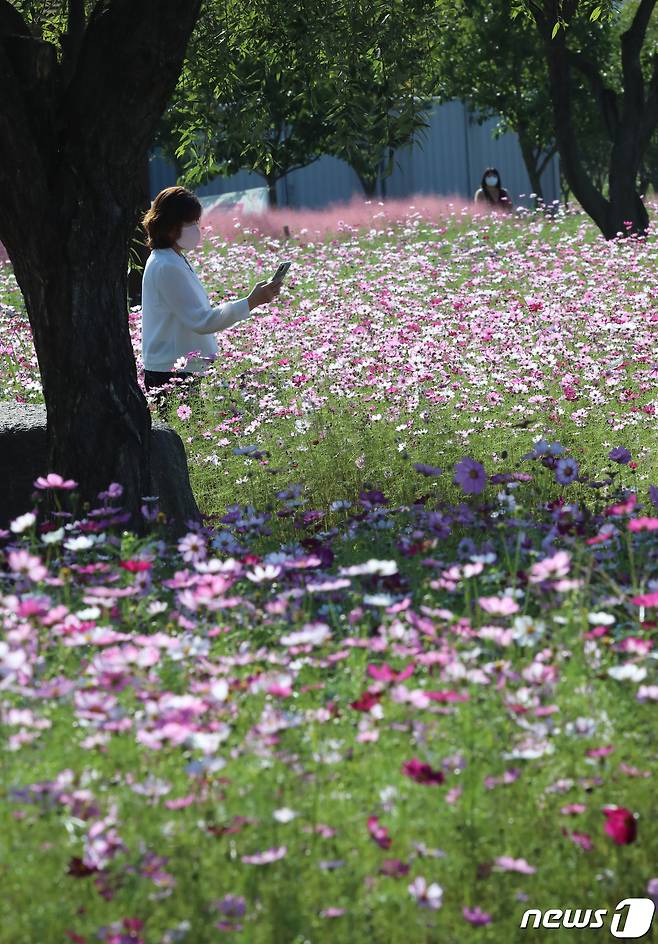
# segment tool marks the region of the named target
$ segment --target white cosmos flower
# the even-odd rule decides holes
[[[320,645],[330,638],[331,634],[330,628],[326,624],[320,623],[308,623],[299,630],[293,632],[281,637],[281,643],[286,646],[313,645]]]
[[[642,682],[646,677],[647,673],[646,669],[631,663],[610,668],[607,674],[614,679],[620,681]]]
[[[91,535],[81,535],[74,538],[70,538],[64,542],[64,547],[68,550],[74,551],[87,550],[94,546],[96,540]]]
[[[608,626],[615,623],[615,617],[612,615],[605,612],[593,612],[588,614],[587,618],[589,623],[596,626]]]
[[[258,565],[255,566],[253,571],[245,575],[251,582],[258,583],[268,581],[272,581],[278,577],[281,572],[281,567],[274,565],[268,564],[264,566]]]
[[[543,621],[527,616],[517,616],[512,623],[513,638],[520,646],[531,646],[536,644],[542,637],[547,627]]]
[[[16,534],[19,534],[32,527],[36,521],[36,515],[30,512],[28,512],[11,521],[10,526],[11,531]]]
[[[284,824],[289,822],[296,818],[298,814],[297,812],[289,808],[282,808],[274,811],[273,816],[276,821]]]
[[[61,542],[63,540],[65,533],[64,528],[60,528],[55,530],[47,532],[41,535],[41,541],[47,545]]]

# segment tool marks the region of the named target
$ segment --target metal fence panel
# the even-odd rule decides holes
[[[530,203],[531,188],[516,134],[509,133],[494,139],[497,119],[493,118],[480,125],[470,117],[466,106],[458,100],[434,106],[428,118],[429,127],[420,132],[413,144],[397,151],[394,172],[383,184],[385,195],[392,197],[405,197],[418,193],[473,198],[486,165],[499,168],[503,182],[516,203]],[[357,177],[351,167],[335,157],[325,155],[307,167],[292,172],[276,185],[279,205],[301,208],[322,208],[330,204],[349,201],[351,197],[363,193]],[[217,177],[196,189],[200,196],[219,194],[263,186],[263,177],[248,171],[242,171],[229,177]],[[176,168],[157,154],[152,156],[150,177],[152,196],[176,182]],[[550,162],[542,178],[545,201],[559,200],[559,162],[556,156]]]

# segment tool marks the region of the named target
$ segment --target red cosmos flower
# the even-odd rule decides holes
[[[444,782],[445,778],[443,772],[433,770],[430,765],[423,763],[415,757],[402,764],[401,772],[418,783],[426,785],[438,785]]]
[[[368,711],[381,700],[381,693],[367,690],[356,700],[350,703],[350,706],[357,711],[367,712]]]
[[[152,569],[152,562],[144,560],[127,560],[125,561],[119,561],[119,566],[128,571],[133,573],[146,571]]]
[[[392,845],[392,840],[390,837],[386,828],[380,825],[377,817],[372,816],[367,819],[367,827],[371,837],[380,847],[380,848],[387,849]]]
[[[637,834],[637,822],[634,815],[628,808],[612,806],[603,808],[603,813],[606,818],[606,822],[604,828],[605,833],[611,837],[616,844],[623,845],[631,844],[635,841]]]

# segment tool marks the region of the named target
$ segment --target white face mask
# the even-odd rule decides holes
[[[498,183],[498,178],[495,176],[490,175],[485,177],[485,184],[488,186],[496,186]]]
[[[190,250],[195,248],[201,241],[201,230],[199,224],[195,223],[193,224],[183,225],[181,234],[177,240],[177,244],[180,248]]]

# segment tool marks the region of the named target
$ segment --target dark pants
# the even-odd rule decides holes
[[[171,381],[175,378],[179,378],[184,379],[195,375],[190,372],[166,372],[144,371],[144,383],[146,391],[163,386]],[[177,383],[175,386],[179,386]]]
[[[144,385],[147,392],[170,383],[174,379],[186,380],[186,378],[192,378],[194,379],[186,384],[180,383],[172,384],[169,390],[160,392],[157,397],[157,406],[159,415],[163,418],[166,418],[168,405],[167,400],[168,396],[174,389],[185,387],[189,389],[190,384],[196,386],[200,379],[201,375],[191,372],[166,372],[144,371]]]

